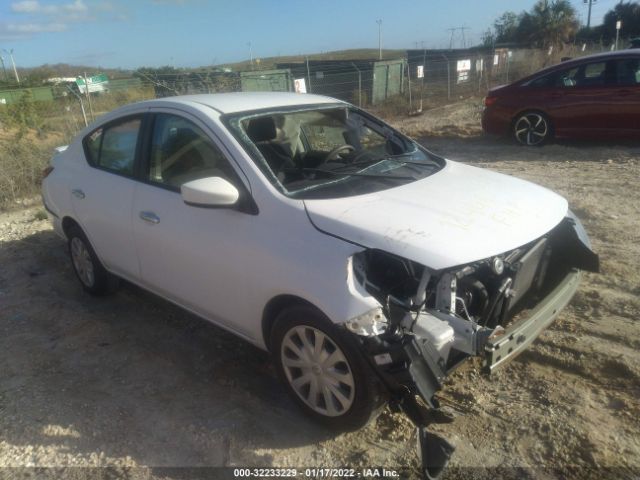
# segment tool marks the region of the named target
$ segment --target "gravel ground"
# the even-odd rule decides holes
[[[167,467],[229,466],[370,467],[402,468],[407,479],[417,476],[414,430],[404,417],[385,411],[374,423],[358,432],[336,435],[313,424],[296,409],[277,380],[266,353],[126,282],[114,295],[98,299],[84,294],[73,274],[64,244],[40,217],[40,206],[0,213],[0,467],[111,466],[130,478],[137,471],[145,477],[184,478],[184,470],[163,470]],[[536,181],[566,196],[586,227],[601,258],[602,274],[587,274],[573,302],[529,350],[490,378],[480,375],[477,364],[469,363],[452,376],[439,398],[454,421],[432,427],[458,447],[445,478],[636,478],[640,477],[640,287],[638,263],[640,256],[640,194],[638,190],[640,147],[558,144],[530,150],[473,135],[473,128],[456,125],[456,139],[441,136],[452,133],[442,121],[422,143],[448,157]],[[428,116],[399,126],[425,134]],[[25,471],[4,468],[0,476],[18,476]]]

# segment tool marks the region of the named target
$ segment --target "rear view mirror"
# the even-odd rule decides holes
[[[187,182],[181,186],[181,195],[185,203],[193,206],[210,207],[226,207],[235,205],[238,201],[239,197],[239,192],[237,188],[228,181],[220,177],[208,177]]]

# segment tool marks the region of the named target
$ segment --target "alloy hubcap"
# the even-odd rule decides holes
[[[283,338],[281,349],[281,360],[287,380],[300,399],[316,412],[326,416],[334,417],[344,414],[353,404],[355,392],[354,378],[345,356],[338,346],[324,332],[309,326],[297,326],[290,329]]]
[[[74,267],[82,283],[88,287],[92,287],[94,283],[94,272],[93,265],[89,251],[83,241],[77,237],[73,237],[71,241],[71,256]]]
[[[516,138],[521,144],[528,145],[536,145],[544,141],[548,134],[548,126],[546,120],[540,114],[530,113],[519,118],[515,125],[514,129]]]

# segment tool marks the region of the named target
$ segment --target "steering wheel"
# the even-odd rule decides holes
[[[324,157],[322,164],[323,163],[331,161],[336,161],[338,158],[338,154],[343,151],[353,152],[356,149],[351,145],[346,144],[335,147]]]

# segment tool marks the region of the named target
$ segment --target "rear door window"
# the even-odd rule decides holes
[[[612,83],[610,77],[611,68],[607,68],[607,62],[600,61],[581,65],[562,71],[557,75],[556,86],[569,88],[578,87],[601,86],[607,84]]]
[[[577,85],[579,68],[577,67],[563,71],[558,74],[556,82],[556,86],[567,87],[574,87]]]
[[[526,86],[537,88],[542,88],[551,87],[555,84],[556,73],[552,73],[537,78],[530,81]]]
[[[142,121],[141,117],[132,117],[116,121],[95,130],[84,139],[85,152],[89,163],[93,166],[115,173],[128,176],[133,176],[135,160],[139,134]]]

